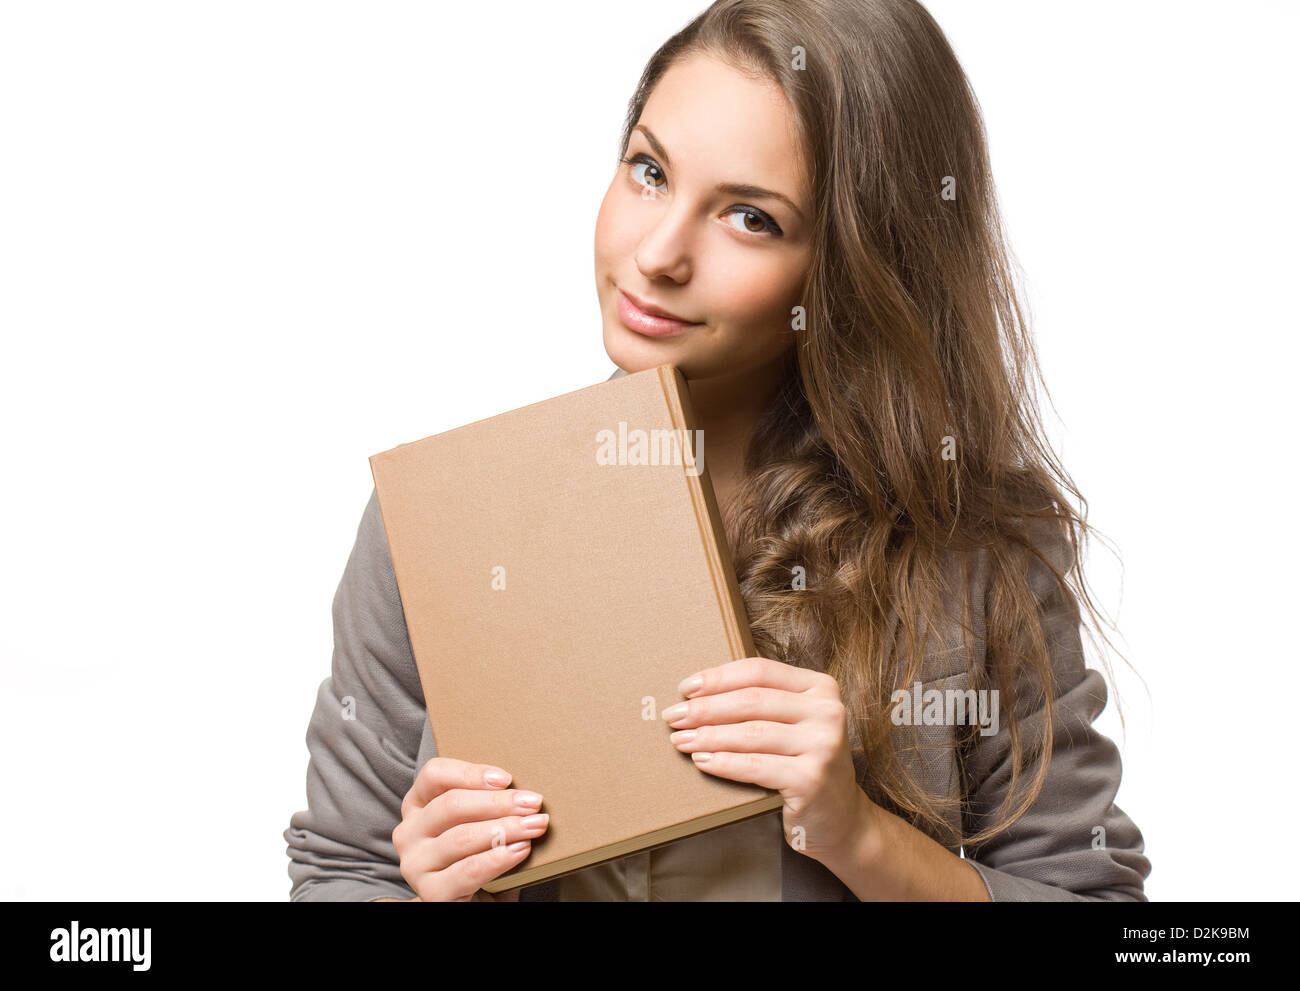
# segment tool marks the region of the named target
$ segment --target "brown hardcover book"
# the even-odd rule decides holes
[[[755,653],[683,375],[675,366],[666,365],[611,380],[384,451],[369,459],[438,755],[500,766],[514,774],[511,786],[541,792],[550,827],[518,866],[485,886],[490,893],[525,886],[781,807],[777,792],[708,775],[671,744],[661,710],[682,700],[677,684],[697,671]]]

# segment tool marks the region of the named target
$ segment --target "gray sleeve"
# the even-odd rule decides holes
[[[309,758],[306,780],[308,809],[294,813],[283,836],[289,847],[290,901],[366,901],[381,897],[411,898],[415,895],[402,878],[391,834],[401,819],[401,802],[414,780],[426,711],[374,489],[358,526],[356,541],[332,604],[334,643],[331,676],[320,685],[306,735]]]
[[[1053,751],[1043,787],[1035,802],[1011,828],[979,848],[965,850],[965,856],[982,877],[993,901],[1148,901],[1142,887],[1151,870],[1139,828],[1114,802],[1121,780],[1121,760],[1117,746],[1091,726],[1107,702],[1106,684],[1100,673],[1085,666],[1079,627],[1065,597],[1043,565],[1035,560],[1029,577],[1041,608],[1044,635],[1051,651],[1056,685],[1053,710]],[[1010,780],[1011,745],[1004,718],[998,733],[982,740],[966,763],[969,783],[966,830],[987,824],[1006,795]],[[1039,707],[1022,717],[1022,733],[1032,740],[1042,731],[1046,713]],[[1060,537],[1053,549],[1056,565],[1070,561],[1070,546]],[[1017,793],[1028,783],[1023,770]]]

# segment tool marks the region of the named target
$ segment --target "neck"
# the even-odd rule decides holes
[[[758,369],[748,369],[738,373],[687,380],[697,429],[703,431],[705,462],[715,490],[729,494],[742,474],[745,449],[758,419],[779,388],[786,371],[786,360],[782,357]]]

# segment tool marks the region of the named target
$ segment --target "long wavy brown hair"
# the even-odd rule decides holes
[[[759,421],[746,450],[745,471],[725,522],[758,653],[832,674],[841,686],[860,784],[872,799],[951,848],[978,846],[1012,825],[1038,796],[1051,757],[1054,673],[1040,613],[1049,599],[1080,624],[1084,604],[1092,627],[1109,644],[1080,566],[1088,537],[1087,504],[1045,441],[1034,388],[1042,379],[1003,237],[979,104],[944,34],[924,7],[913,0],[719,0],[664,44],[648,62],[628,110],[619,158],[651,92],[670,65],[694,53],[708,54],[779,85],[792,107],[814,194],[813,253],[802,296],[804,325],[797,330],[783,384]],[[903,765],[890,715],[892,693],[917,681],[926,650],[956,600],[970,688],[996,688],[1014,756],[1006,800],[984,827],[968,830],[956,797],[928,793]],[[987,596],[979,604],[965,594],[974,556],[988,567]],[[977,741],[978,726],[953,731],[952,746],[959,766]],[[1042,733],[1021,733],[1021,716],[1045,708]],[[1051,575],[1052,592],[1035,591],[1034,572]],[[802,567],[807,587],[792,592],[794,568]]]

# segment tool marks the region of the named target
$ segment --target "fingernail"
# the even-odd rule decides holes
[[[530,846],[530,840],[522,840],[508,845],[507,850],[513,853],[519,852]]]
[[[670,736],[670,741],[676,744],[690,743],[695,737],[697,731],[693,730],[674,731]]]
[[[540,806],[543,796],[535,792],[529,791],[519,791],[516,796],[516,806],[521,809],[535,809]]]
[[[547,825],[549,820],[549,815],[544,813],[524,817],[521,821],[522,828],[529,830],[543,827]]]
[[[703,752],[696,752],[691,755],[693,760],[698,764],[702,764],[706,763],[711,759],[712,755],[711,753]]]
[[[688,697],[699,691],[702,687],[702,675],[695,675],[683,681],[679,687],[680,693]]]
[[[484,773],[484,779],[487,784],[496,787],[503,787],[509,783],[510,779],[510,775],[504,771],[500,770],[492,770]]]
[[[676,721],[686,715],[688,711],[688,707],[686,703],[678,703],[664,710],[661,717],[668,722]]]

